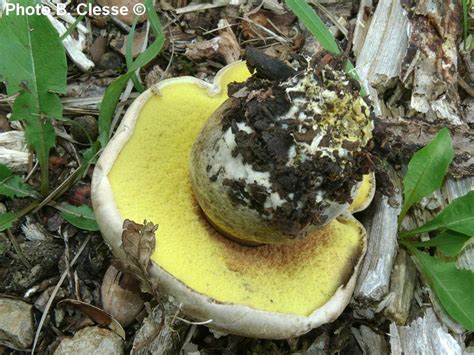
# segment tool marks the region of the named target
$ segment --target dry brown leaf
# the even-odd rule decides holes
[[[102,303],[104,310],[117,320],[123,327],[126,327],[132,323],[144,307],[144,296],[140,291],[140,286],[138,280],[129,274],[121,272],[111,265],[105,273],[101,287],[101,293]]]
[[[87,303],[80,301],[72,299],[64,299],[57,304],[57,307],[71,306],[77,309],[82,313],[100,325],[108,328],[113,331],[123,339],[125,340],[125,332],[123,328],[118,321],[109,314],[103,310],[97,307]]]
[[[140,286],[142,291],[153,295],[159,302],[159,294],[155,282],[149,273],[149,268],[151,263],[150,259],[155,249],[155,233],[159,226],[146,222],[142,225],[129,220],[125,220],[123,225],[122,240],[122,244],[125,254],[125,260],[113,260],[112,264],[118,269],[123,272],[131,274],[140,281]]]

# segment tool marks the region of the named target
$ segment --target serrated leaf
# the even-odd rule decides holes
[[[10,198],[17,197],[35,196],[36,194],[33,188],[29,185],[23,182],[23,180],[18,176],[14,175],[12,171],[6,166],[0,163],[0,195],[5,196]]]
[[[458,255],[463,248],[465,244],[470,238],[469,236],[463,234],[448,230],[443,232],[439,234],[434,238],[427,241],[411,243],[416,247],[435,247],[444,255],[449,257]]]
[[[60,215],[67,221],[76,227],[84,230],[93,231],[98,231],[99,229],[93,210],[89,207],[87,205],[75,206],[66,203],[53,206],[60,211]]]
[[[474,284],[474,273],[470,271],[457,269],[454,262],[444,262],[437,258],[412,248],[411,251],[415,256],[416,263],[444,309],[450,316],[464,327],[470,331],[474,331],[474,292],[471,291]]]
[[[416,234],[442,229],[448,229],[469,236],[471,236],[474,230],[474,191],[472,191],[467,194],[454,200],[433,219],[429,221],[420,227],[412,230],[402,232],[400,237],[404,237]]]
[[[438,133],[432,141],[432,142],[416,152],[408,164],[408,168],[405,176],[403,180],[404,192],[404,203],[399,218],[399,224],[401,222],[412,205],[441,187],[444,178],[448,170],[448,168],[454,156],[454,151],[450,134],[448,128],[443,128]]]
[[[46,194],[48,174],[48,160],[49,150],[55,146],[55,133],[50,118],[62,116],[62,105],[57,93],[65,93],[67,68],[66,58],[64,49],[59,39],[59,35],[49,21],[46,16],[21,16],[13,14],[1,17],[0,27],[0,80],[6,82],[8,96],[18,94],[13,105],[12,120],[24,120],[26,127],[25,133],[27,142],[34,148],[41,168],[42,176],[42,192]],[[30,6],[37,4],[31,0],[16,0],[20,6]]]
[[[15,213],[11,213],[7,212],[8,213],[4,213],[0,214],[0,232],[12,227],[14,221],[17,219],[17,215]]]

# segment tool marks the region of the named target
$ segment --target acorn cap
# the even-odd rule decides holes
[[[358,270],[366,249],[366,230],[348,212],[304,239],[282,245],[243,246],[222,236],[206,220],[192,193],[188,164],[192,145],[206,119],[227,99],[227,84],[234,81],[244,81],[250,74],[244,63],[236,62],[220,70],[212,85],[191,77],[184,77],[164,80],[140,95],[128,109],[117,132],[105,149],[95,168],[92,184],[92,198],[98,224],[104,237],[118,257],[123,256],[121,241],[123,220],[127,218],[141,223],[145,219],[159,225],[151,273],[162,291],[174,296],[185,314],[199,321],[210,321],[208,326],[224,332],[250,337],[276,339],[295,337],[337,318],[348,304],[355,286]],[[372,198],[374,189],[373,176],[365,176],[351,208],[354,212],[366,207]]]

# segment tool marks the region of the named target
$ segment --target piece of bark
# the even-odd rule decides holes
[[[374,137],[376,144],[379,148],[382,155],[387,158],[390,162],[398,164],[406,164],[416,151],[431,141],[441,128],[446,127],[443,123],[435,124],[420,120],[412,120],[400,118],[379,117],[377,120]],[[455,158],[450,167],[450,172],[454,177],[474,176],[474,130],[463,124],[458,126],[448,126],[452,135],[455,154]]]
[[[247,66],[251,69],[255,69],[257,77],[270,80],[285,80],[293,76],[298,72],[282,61],[276,58],[273,58],[265,54],[261,51],[251,47],[249,47],[246,52],[246,56]]]
[[[457,67],[458,55],[456,43],[459,33],[459,19],[460,7],[459,2],[452,0],[415,1],[407,0],[400,1],[382,0],[378,4],[373,16],[365,22],[370,23],[362,50],[356,50],[358,74],[372,101],[375,114],[379,117],[376,137],[385,155],[394,163],[398,164],[407,162],[415,151],[431,140],[442,127],[449,127],[453,138],[456,157],[449,171],[457,177],[474,175],[474,130],[467,125],[468,119],[462,116],[457,88]],[[358,37],[354,44],[359,47],[362,28],[359,24]],[[359,16],[365,14],[361,8]]]
[[[367,252],[363,262],[354,293],[354,300],[356,304],[363,305],[374,305],[382,300],[389,291],[390,277],[397,250],[397,218],[401,208],[401,198],[399,181],[395,174],[392,170],[390,177],[398,191],[391,198],[377,193],[374,201],[362,219],[362,221],[368,233],[368,243]]]
[[[474,177],[465,177],[467,178],[459,179],[449,178],[447,179],[443,188],[443,193],[447,198],[448,202],[450,203],[457,198],[463,196],[474,189]]]
[[[394,323],[390,323],[390,331],[389,335],[391,350],[391,354],[395,355],[410,354],[423,354],[444,355],[448,354],[457,355],[462,355],[462,348],[460,344],[446,329],[438,320],[432,308],[427,308],[425,312],[424,316],[416,319],[408,326],[398,326]]]
[[[389,349],[388,344],[386,338],[382,335],[375,332],[370,328],[362,324],[359,328],[351,328],[352,333],[354,336],[359,346],[362,350],[364,354],[371,355],[380,355],[389,354]]]
[[[179,353],[185,338],[185,334],[190,325],[176,318],[179,313],[179,309],[170,302],[165,301],[162,308],[158,306],[153,309],[147,318],[145,318],[141,327],[137,332],[134,339],[131,354],[141,355],[154,354],[173,355]],[[165,318],[162,323],[162,309],[165,313]]]
[[[381,0],[378,5],[370,22],[370,26],[367,33],[364,44],[357,58],[357,63],[356,68],[362,83],[369,94],[374,106],[374,110],[377,115],[383,114],[379,97],[387,88],[395,87],[401,68],[402,60],[408,44],[407,28],[409,23],[408,18],[403,10],[399,1],[385,0]]]
[[[25,135],[23,131],[10,130],[6,132],[0,133],[0,161],[11,169],[15,171],[25,171],[28,169],[29,159],[29,155],[28,148],[26,144]]]
[[[309,355],[326,355],[328,352],[330,344],[330,340],[331,340],[328,334],[327,333],[323,333],[317,337],[304,353],[304,354]]]
[[[365,42],[366,37],[372,20],[373,2],[372,0],[361,0],[355,26],[353,40],[353,51],[356,57],[359,58],[362,48]]]
[[[460,269],[469,270],[473,272],[474,272],[474,242],[471,237],[471,239],[465,245],[463,249],[459,255],[458,256],[456,262],[456,267]]]
[[[404,325],[408,318],[411,302],[413,298],[416,282],[416,268],[408,254],[404,249],[399,249],[398,253],[392,273],[390,285],[389,301],[384,311],[385,316],[389,319],[393,321],[398,325]]]
[[[458,59],[457,42],[460,31],[460,5],[459,1],[425,0],[418,1],[410,0],[402,0],[403,6],[408,13],[410,22],[409,33],[409,41],[406,54],[403,60],[400,76],[402,81],[407,88],[411,90],[411,107],[417,114],[424,113],[424,120],[429,122],[440,121],[445,124],[458,125],[462,123],[459,110],[459,96],[457,90],[457,63]]]

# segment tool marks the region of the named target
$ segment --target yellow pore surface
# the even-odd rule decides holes
[[[206,118],[227,98],[226,92],[210,98],[206,89],[193,83],[178,82],[165,87],[145,104],[141,111],[132,137],[122,150],[109,175],[117,205],[122,217],[142,223],[145,219],[159,225],[156,247],[153,260],[165,270],[192,289],[220,302],[247,305],[256,309],[291,314],[308,315],[328,301],[338,287],[347,281],[360,254],[361,238],[358,225],[347,221],[334,221],[323,230],[305,240],[281,246],[244,247],[226,239],[214,231],[203,217],[193,197],[188,172],[189,157],[192,144]],[[244,65],[237,65],[223,75],[221,82],[223,89],[231,81],[244,80],[249,74]]]

